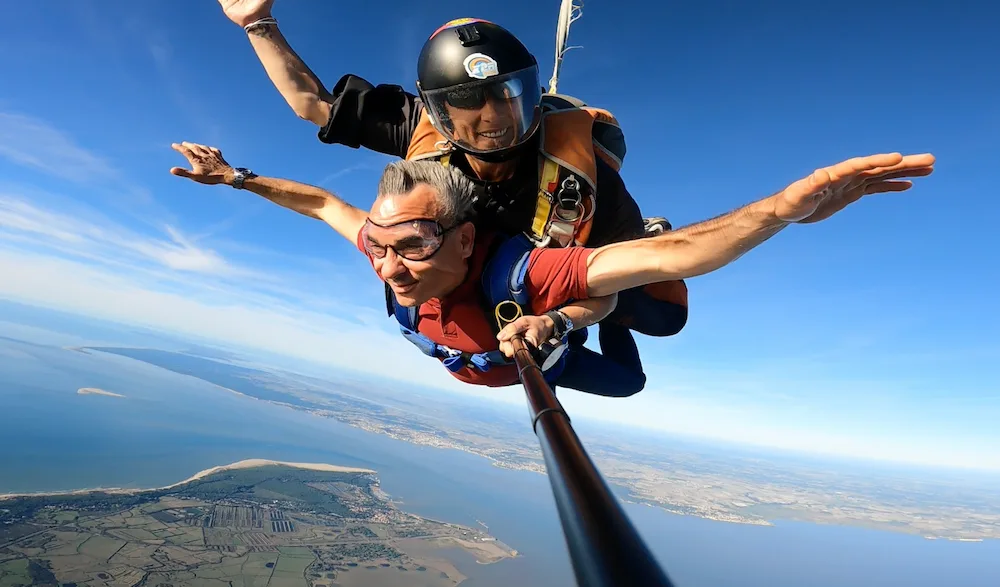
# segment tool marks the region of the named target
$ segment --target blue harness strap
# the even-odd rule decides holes
[[[490,311],[490,317],[493,318],[493,310],[504,301],[514,302],[521,308],[522,314],[529,315],[529,302],[525,282],[530,252],[536,247],[525,234],[521,234],[505,240],[498,245],[489,257],[484,267],[481,279],[482,292]],[[497,323],[496,330],[501,329]]]
[[[427,356],[440,359],[446,368],[453,372],[457,371],[466,366],[474,366],[485,372],[491,365],[489,353],[472,354],[461,351],[436,343],[426,336],[418,331],[419,314],[417,307],[404,307],[399,305],[390,287],[385,285],[387,309],[399,324],[401,334]],[[502,358],[502,353],[497,352]]]
[[[515,303],[521,308],[522,315],[530,315],[530,302],[525,284],[530,253],[535,247],[528,237],[522,234],[502,241],[491,252],[482,272],[481,287],[485,313],[497,333],[501,327],[495,320],[494,309],[506,300]],[[387,311],[397,319],[402,334],[426,355],[441,359],[444,366],[452,372],[456,372],[464,367],[474,368],[486,373],[492,365],[509,365],[513,362],[497,350],[480,353],[470,353],[454,349],[434,342],[418,331],[419,314],[417,307],[408,308],[399,305],[390,287],[385,285]],[[554,366],[544,373],[545,379],[551,384],[564,370],[567,358],[572,349],[568,349]]]

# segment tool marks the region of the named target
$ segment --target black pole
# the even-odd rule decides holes
[[[674,587],[643,541],[580,442],[565,412],[522,339],[516,336],[513,341],[514,357],[527,396],[533,429],[539,440],[577,582],[580,587]]]

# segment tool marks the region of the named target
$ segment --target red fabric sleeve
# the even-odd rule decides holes
[[[531,300],[533,314],[538,315],[559,307],[571,300],[587,299],[587,261],[594,248],[578,247],[564,248],[546,248],[533,250],[530,254],[525,281],[528,294]]]

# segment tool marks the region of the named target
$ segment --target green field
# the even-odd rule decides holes
[[[478,530],[427,520],[398,511],[377,489],[378,479],[371,473],[328,472],[275,465],[222,471],[168,490],[156,490],[125,494],[94,493],[5,499],[0,508],[0,523],[7,541],[2,555],[10,559],[0,565],[0,587],[64,587],[192,586],[199,587],[332,587],[357,584],[363,575],[387,585],[452,587],[464,578],[447,560],[432,558],[440,538],[474,535]],[[408,554],[399,541],[406,541],[415,554]]]
[[[32,585],[32,581],[29,572],[27,559],[20,559],[0,564],[0,587],[19,587]]]
[[[315,555],[307,548],[295,548],[281,547],[279,556],[273,570],[273,575],[267,587],[304,587],[308,584],[305,579],[305,571],[316,559]]]

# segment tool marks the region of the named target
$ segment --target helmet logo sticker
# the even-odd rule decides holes
[[[485,79],[499,74],[499,70],[497,62],[490,56],[480,53],[474,53],[465,58],[464,65],[466,71],[470,77],[478,79]]]

